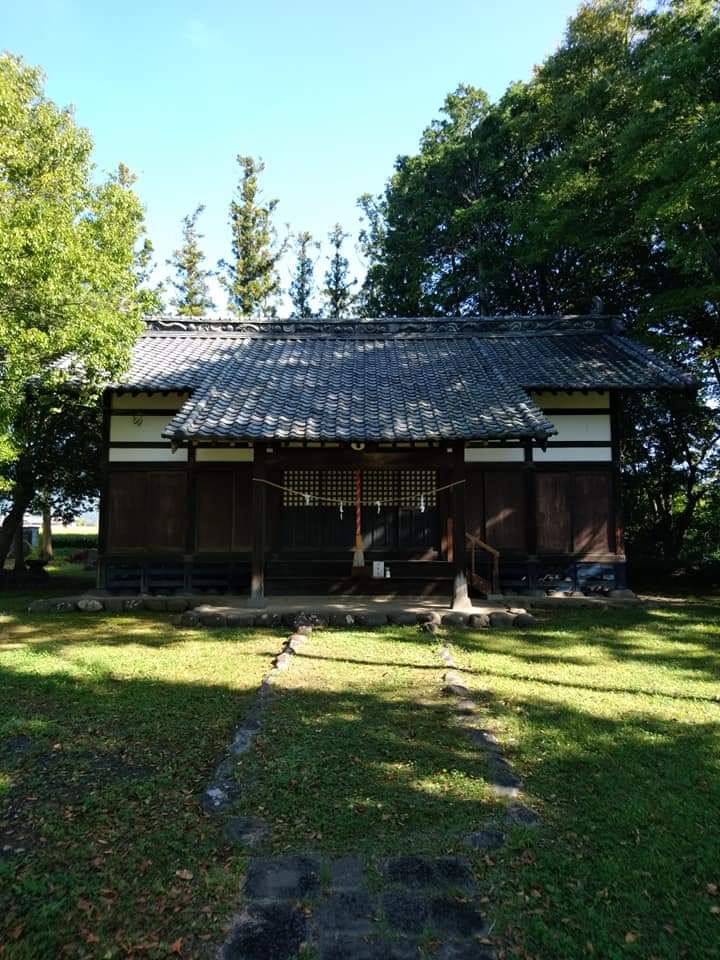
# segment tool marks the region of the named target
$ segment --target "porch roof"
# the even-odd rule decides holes
[[[646,348],[620,334],[606,317],[568,317],[560,318],[478,318],[332,321],[222,320],[187,318],[152,318],[135,346],[130,371],[117,388],[129,390],[188,390],[192,394],[163,432],[169,439],[360,441],[482,440],[520,438],[544,439],[557,431],[530,398],[529,389],[628,390],[691,386],[690,378]]]

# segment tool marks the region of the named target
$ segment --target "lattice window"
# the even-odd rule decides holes
[[[355,473],[350,470],[288,470],[284,472],[283,485],[286,488],[283,493],[283,506],[322,506],[335,505],[339,500],[348,505],[355,502]],[[306,493],[310,499],[306,500]]]
[[[426,508],[436,507],[437,473],[433,470],[371,470],[362,472],[362,503],[367,506],[375,505],[379,500],[383,506],[420,509],[423,502]],[[286,470],[283,479],[283,505],[288,506],[335,506],[340,500],[349,507],[355,503],[355,470]],[[307,502],[305,494],[310,495]]]
[[[375,470],[371,471],[363,471],[362,477],[361,500],[364,505],[373,505],[378,501],[389,506],[396,505],[398,493],[398,471],[390,470]]]
[[[435,489],[437,485],[436,470],[406,470],[399,473],[399,498],[398,505],[405,508],[420,509],[421,503],[427,508],[436,507],[436,498]]]

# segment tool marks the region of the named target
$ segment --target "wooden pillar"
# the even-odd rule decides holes
[[[107,577],[105,558],[107,551],[107,538],[109,519],[108,513],[109,507],[109,449],[112,402],[112,392],[107,388],[103,393],[102,402],[102,445],[100,479],[99,515],[98,536],[98,560],[96,586],[102,589],[106,587]]]
[[[524,447],[524,465],[525,529],[528,587],[535,588],[538,579],[537,532],[537,479],[536,468],[533,456],[533,447],[531,442],[527,442]]]
[[[190,441],[188,445],[186,471],[186,527],[184,567],[184,589],[189,593],[192,589],[192,579],[196,539],[196,464],[197,452],[194,444]]]
[[[266,483],[257,481],[266,480],[266,451],[263,444],[255,444],[254,449],[253,473],[252,508],[252,545],[251,568],[251,591],[249,603],[251,607],[260,608],[265,606],[265,586],[264,582],[265,562],[265,544],[266,518],[267,488]]]
[[[453,466],[452,483],[459,483],[452,490],[453,572],[453,594],[452,605],[453,609],[468,607],[470,603],[468,592],[467,575],[465,507],[466,493],[466,484],[457,482],[465,480],[464,443],[456,441],[453,445]]]

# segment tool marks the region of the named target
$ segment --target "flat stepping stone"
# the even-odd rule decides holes
[[[475,879],[469,861],[462,857],[443,857],[437,858],[418,856],[403,856],[387,859],[382,867],[383,874],[388,882],[416,889],[431,888],[438,890],[452,887],[467,893],[476,893]]]
[[[519,794],[522,782],[518,775],[514,772],[510,763],[500,756],[492,755],[487,781],[491,792],[496,796],[516,798]]]
[[[474,850],[495,850],[500,848],[503,844],[505,840],[505,833],[500,829],[492,827],[488,827],[473,832],[467,836],[466,841]]]
[[[520,803],[513,803],[508,805],[505,812],[505,819],[508,824],[515,826],[521,826],[531,828],[539,826],[542,822],[539,814],[524,804]]]
[[[478,709],[477,705],[474,700],[464,697],[457,701],[454,707],[455,711],[456,712],[463,715],[472,715],[476,713]]]
[[[473,941],[457,942],[450,941],[440,946],[439,950],[433,954],[433,960],[496,960],[494,951],[489,947]]]
[[[333,892],[316,907],[314,919],[321,941],[327,933],[335,934],[340,933],[362,936],[372,934],[376,928],[377,907],[374,899],[367,890]]]
[[[496,753],[500,748],[499,742],[495,735],[486,730],[475,728],[468,728],[467,733],[475,745],[481,749]]]
[[[444,937],[456,937],[469,938],[482,935],[487,931],[486,919],[474,902],[446,896],[433,897],[430,903],[430,925],[434,933]]]
[[[341,935],[320,946],[319,960],[420,960],[421,956],[420,949],[418,945],[401,940],[394,940],[384,937],[380,937],[372,939],[348,935]]]
[[[222,948],[220,954],[222,960],[295,960],[307,934],[307,921],[303,910],[290,903],[251,903],[242,912],[238,918],[229,940]]]
[[[255,858],[250,861],[246,876],[244,891],[246,898],[252,900],[284,900],[301,899],[319,893],[321,885],[320,878],[320,858],[302,856],[289,856],[272,858]]]
[[[328,865],[331,889],[337,891],[362,889],[366,881],[366,872],[364,863],[360,858],[348,856],[330,861]]]
[[[464,684],[456,682],[451,682],[444,685],[441,692],[446,696],[467,697],[469,693],[469,689]]]
[[[381,898],[384,920],[388,925],[405,934],[413,934],[419,937],[427,923],[430,913],[430,907],[426,896],[419,892],[405,889],[393,889],[384,891]]]
[[[224,836],[230,842],[249,847],[257,846],[264,840],[268,832],[267,822],[260,818],[247,816],[238,816],[227,819],[223,827]]]

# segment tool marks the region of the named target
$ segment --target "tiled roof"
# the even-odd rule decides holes
[[[633,389],[688,386],[688,377],[640,345],[612,331],[607,321],[594,318],[515,319],[461,319],[454,320],[380,320],[341,322],[154,320],[135,346],[131,369],[118,388],[137,390],[189,390],[192,394],[164,433],[172,439],[398,441],[466,439],[544,438],[557,431],[528,396],[529,389]]]

